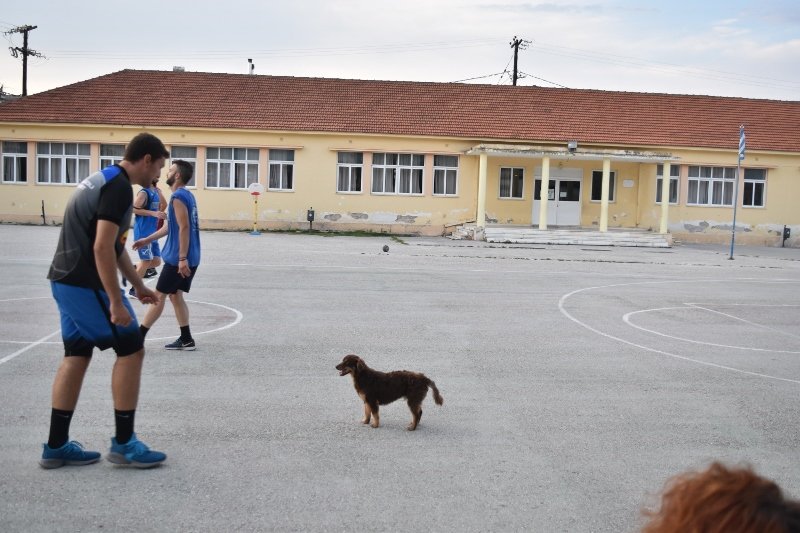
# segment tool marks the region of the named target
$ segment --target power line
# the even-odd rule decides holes
[[[524,75],[526,77],[530,77],[562,88],[569,88],[569,87],[538,77],[531,74],[520,71],[520,74]]]

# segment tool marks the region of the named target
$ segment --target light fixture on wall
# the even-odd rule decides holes
[[[576,140],[570,140],[567,145],[568,151],[572,153],[576,151],[578,146],[578,144]]]

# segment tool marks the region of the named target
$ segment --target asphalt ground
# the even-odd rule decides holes
[[[43,471],[37,463],[48,430],[52,379],[62,356],[57,313],[46,278],[59,228],[4,225],[0,227],[0,453],[0,529],[7,532],[136,530],[141,531],[458,531],[613,532],[636,531],[669,476],[716,461],[751,464],[760,473],[777,481],[789,495],[800,498],[800,250],[736,246],[732,261],[725,246],[679,246],[669,249],[499,245],[442,239],[202,232],[203,260],[188,298],[197,352],[170,352],[162,348],[179,334],[170,305],[149,334],[136,431],[141,439],[169,456],[164,466],[151,470],[124,469],[103,460],[95,465]],[[441,408],[428,396],[419,430],[408,433],[409,411],[402,401],[381,408],[381,428],[361,425],[362,408],[349,377],[339,377],[334,367],[347,353],[357,353],[378,370],[408,369],[423,372],[435,381],[445,400]],[[105,454],[114,431],[109,379],[114,352],[95,353],[69,436]]]

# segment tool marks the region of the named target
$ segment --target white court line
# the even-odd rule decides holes
[[[622,318],[625,323],[636,329],[667,338],[697,344],[725,348],[755,351],[796,354],[800,354],[800,351],[782,350],[728,345],[702,341],[667,334],[640,326],[631,322],[630,317],[637,314],[657,311],[697,309],[708,310],[702,307],[688,304],[684,306],[657,308],[635,311],[625,314]],[[739,319],[747,323],[751,322],[741,319]],[[727,316],[731,316],[724,313],[719,313]],[[763,326],[769,330],[773,329]],[[757,323],[752,325],[759,326]],[[731,318],[737,318],[732,315]]]
[[[234,313],[235,318],[233,322],[217,328],[200,332],[193,332],[194,335],[203,335],[217,332],[234,327],[240,323],[243,319],[243,314],[236,309],[222,304],[187,299],[186,302],[209,305],[223,308]],[[7,362],[28,350],[33,348],[41,344],[62,344],[58,341],[54,341],[48,342],[47,340],[55,335],[60,333],[60,329],[55,332],[31,343],[27,341],[10,341],[2,340],[0,342],[16,344],[27,344],[27,346],[11,354],[0,359],[0,364]],[[33,297],[31,298],[18,298],[6,300],[0,300],[0,302],[48,298],[50,297]],[[146,341],[154,341],[174,338],[170,337],[157,337],[146,339]]]
[[[758,328],[760,328],[780,334],[787,335],[794,338],[800,338],[800,336],[764,325],[760,324],[726,313],[705,307],[699,304],[685,304],[687,305],[713,313],[714,313],[743,322]],[[790,352],[794,354],[798,352]]]
[[[573,322],[599,335],[643,350],[668,356],[673,358],[728,371],[769,379],[792,383],[800,385],[800,380],[778,377],[760,373],[748,371],[704,361],[652,348],[629,341],[603,332],[581,321],[566,311],[564,304],[569,297],[582,292],[598,289],[647,284],[713,282],[727,282],[727,280],[707,279],[698,280],[664,281],[627,283],[590,287],[575,290],[562,296],[559,300],[558,307],[561,313]],[[765,281],[752,278],[745,278],[737,281]]]
[[[60,333],[60,329],[38,340],[31,343],[27,346],[11,354],[0,359],[0,364],[6,363],[11,360],[25,352],[41,344],[42,344],[50,338]]]

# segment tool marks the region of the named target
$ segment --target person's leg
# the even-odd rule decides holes
[[[145,316],[140,323],[148,331],[159,318],[163,312],[165,301],[165,295],[159,291],[156,291],[158,296],[158,302],[148,306]]]
[[[183,295],[183,291],[178,290],[176,293],[168,295],[174,308],[176,317],[179,327],[184,327],[189,325],[189,310]]]
[[[115,411],[116,433],[107,458],[111,463],[134,466],[140,468],[147,468],[159,465],[166,459],[166,455],[161,452],[151,451],[147,445],[137,439],[134,429],[134,421],[136,408],[138,403],[144,354],[143,348],[130,355],[118,356],[112,372],[112,393]]]

